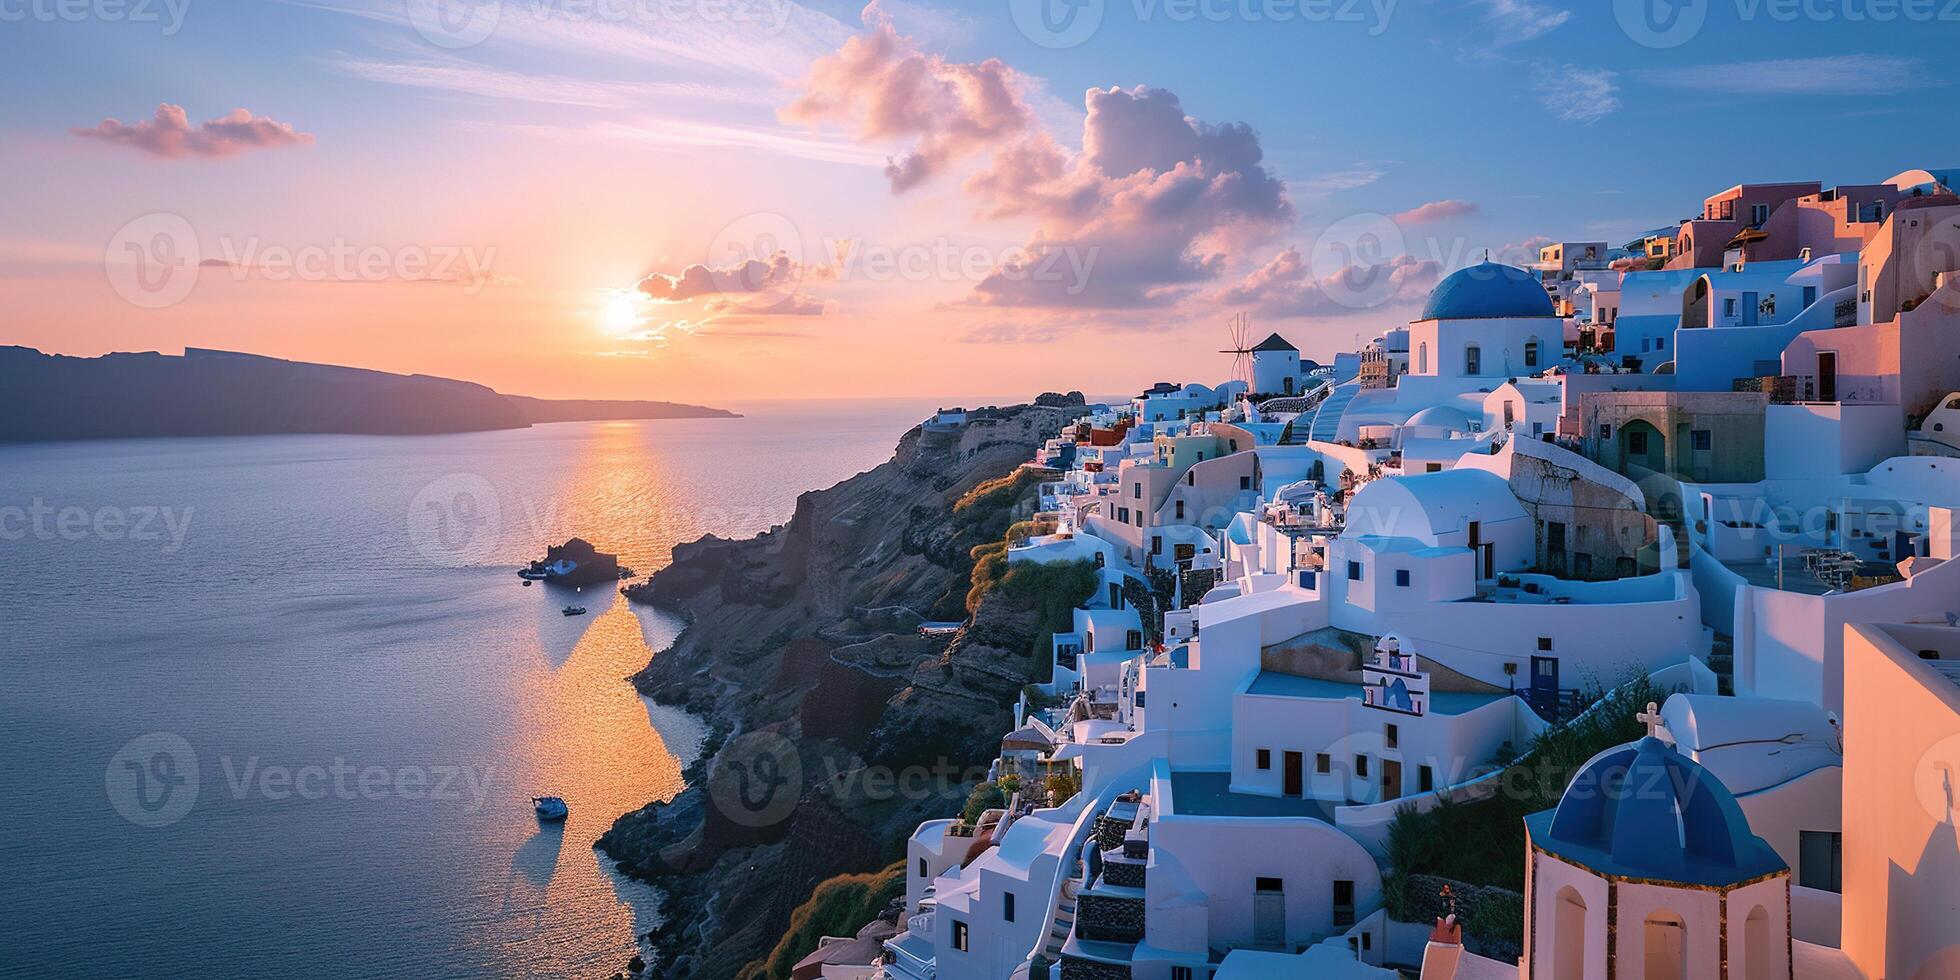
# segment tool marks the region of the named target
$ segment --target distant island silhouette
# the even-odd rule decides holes
[[[705,406],[659,401],[607,400],[552,400],[506,395],[474,382],[295,361],[244,353],[187,347],[182,357],[149,352],[80,357],[47,354],[24,346],[0,346],[0,391],[8,392],[8,410],[0,413],[0,442],[112,438],[279,434],[432,434],[523,428],[534,423],[620,419],[735,418],[735,413]]]

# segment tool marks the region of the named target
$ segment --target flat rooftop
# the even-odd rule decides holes
[[[1320,800],[1235,793],[1230,790],[1231,773],[1227,772],[1175,772],[1171,773],[1173,815],[1263,818],[1316,818],[1332,825],[1336,803]]]
[[[1255,695],[1320,699],[1362,698],[1362,684],[1304,677],[1270,671],[1260,671],[1246,692]],[[1459,715],[1512,696],[1507,693],[1487,693],[1431,692],[1430,709],[1438,714]]]

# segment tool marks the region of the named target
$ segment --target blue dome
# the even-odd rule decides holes
[[[1555,315],[1551,299],[1541,283],[1533,274],[1515,267],[1485,261],[1459,270],[1446,277],[1432,291],[1419,320],[1531,317],[1549,317]]]
[[[1525,818],[1533,842],[1554,855],[1602,874],[1719,887],[1752,880],[1789,867],[1765,841],[1753,834],[1736,800],[1714,775],[1659,739],[1651,736],[1605,751],[1588,762],[1568,785],[1557,808]]]

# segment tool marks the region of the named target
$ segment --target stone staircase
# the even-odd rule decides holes
[[[1298,430],[1297,421],[1288,443],[1297,445],[1304,444],[1309,440],[1331,442],[1336,438],[1342,416],[1351,400],[1362,390],[1358,381],[1350,381],[1335,387],[1321,403],[1313,415],[1311,424],[1304,436]]]
[[[1044,956],[1052,961],[1059,962],[1062,949],[1073,929],[1077,905],[1077,896],[1084,883],[1085,871],[1083,862],[1078,855],[1073,861],[1072,870],[1061,886],[1053,926],[1043,949]]]

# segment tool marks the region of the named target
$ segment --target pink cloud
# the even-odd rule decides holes
[[[1451,199],[1426,203],[1415,208],[1395,214],[1391,217],[1397,224],[1421,224],[1438,222],[1477,214],[1480,210],[1479,206],[1472,202]]]
[[[1401,255],[1376,263],[1349,264],[1318,277],[1297,248],[1289,247],[1238,283],[1215,293],[1211,298],[1222,305],[1247,306],[1272,317],[1317,317],[1346,315],[1389,304],[1411,302],[1420,299],[1440,278],[1440,262]]]
[[[805,279],[816,280],[834,278],[834,268],[806,265],[790,257],[786,251],[778,250],[765,259],[749,259],[723,268],[699,264],[689,265],[677,274],[655,272],[642,279],[636,287],[641,294],[658,303],[681,303],[704,298],[706,310],[712,314],[820,315],[831,310],[829,303],[795,291],[796,284]]]
[[[93,128],[77,128],[72,131],[78,137],[129,146],[159,158],[178,159],[188,156],[219,158],[234,156],[249,150],[311,145],[316,139],[310,134],[297,132],[292,125],[264,117],[255,117],[247,109],[237,108],[227,115],[192,127],[182,106],[165,103],[159,105],[152,120],[126,124],[114,119],[106,119]]]
[[[801,94],[778,114],[784,121],[815,124],[827,121],[855,122],[857,138],[864,141],[914,140],[912,148],[888,163],[886,174],[894,192],[904,192],[940,174],[953,163],[1027,130],[1033,117],[1023,97],[1022,81],[998,58],[976,63],[955,63],[917,49],[909,38],[900,36],[875,1],[862,12],[867,31],[849,38],[839,50],[812,63]]]

